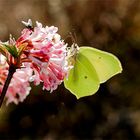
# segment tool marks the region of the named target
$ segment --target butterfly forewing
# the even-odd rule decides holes
[[[102,83],[104,82],[113,76],[119,73],[121,73],[122,69],[121,63],[120,62],[117,57],[110,53],[103,51],[90,47],[87,47],[83,46],[85,47],[80,47],[80,48],[79,52],[87,58],[95,69],[99,78],[101,84]]]

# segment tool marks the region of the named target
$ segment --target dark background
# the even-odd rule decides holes
[[[29,0],[0,0],[0,40],[7,41],[10,33],[17,39],[23,27],[21,23],[22,20],[26,21],[30,18],[34,21],[39,21],[48,26],[53,25],[59,27],[59,32],[65,40],[67,37],[69,32],[75,32],[77,36],[77,42],[79,46],[84,45],[88,45],[115,54],[120,60],[123,66],[123,73],[112,78],[101,86],[97,93],[89,97],[85,97],[77,100],[76,97],[64,88],[63,84],[55,91],[51,94],[46,91],[42,91],[42,86],[33,87],[31,93],[24,102],[18,105],[10,104],[6,107],[5,102],[0,112],[0,140],[12,140],[10,139],[19,140],[62,140],[124,140],[136,140],[140,139],[140,66],[140,0]]]

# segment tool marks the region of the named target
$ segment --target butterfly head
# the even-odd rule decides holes
[[[74,43],[71,45],[72,46],[67,49],[67,55],[66,58],[67,56],[68,65],[73,67],[76,61],[76,57],[79,49],[79,46],[75,43]]]

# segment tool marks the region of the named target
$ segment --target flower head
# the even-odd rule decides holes
[[[34,29],[29,28],[25,28],[22,32],[21,36],[19,38],[16,42],[16,44],[17,48],[26,43],[26,47],[23,52],[23,56],[24,60],[28,61],[29,63],[30,68],[34,70],[34,74],[31,78],[37,86],[41,82],[43,82],[43,89],[50,90],[51,92],[56,89],[59,84],[63,81],[65,76],[67,75],[68,69],[66,58],[66,46],[67,46],[61,38],[59,34],[57,33],[58,29],[58,28],[53,26],[49,27],[47,26],[42,28],[42,24],[38,22],[36,22],[36,27],[32,28]]]
[[[67,46],[61,38],[61,36],[57,33],[58,29],[58,28],[53,26],[49,27],[48,26],[44,27],[43,27],[41,23],[37,22],[35,27],[32,27],[32,21],[28,19],[28,22],[23,22],[26,26],[26,27],[22,32],[20,37],[16,40],[11,37],[9,41],[5,43],[0,42],[0,48],[1,56],[5,56],[4,62],[3,64],[1,60],[0,62],[0,94],[2,90],[8,74],[8,69],[10,69],[10,66],[14,66],[15,72],[11,81],[6,95],[7,99],[7,103],[13,102],[16,104],[23,101],[29,93],[31,89],[29,82],[34,82],[35,86],[41,83],[42,81],[43,85],[43,89],[49,90],[51,92],[57,88],[63,81],[64,79],[68,74],[69,69],[72,67],[68,66],[67,54],[67,50],[66,48]]]

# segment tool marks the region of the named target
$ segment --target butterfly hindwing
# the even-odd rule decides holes
[[[68,79],[65,79],[64,82],[66,88],[68,89],[78,98],[85,96],[88,96],[93,94],[98,90],[99,86],[99,79],[97,75],[96,71],[91,63],[86,57],[87,56],[85,56],[79,52],[78,54],[77,52],[75,64],[73,69],[70,70],[69,74]]]

